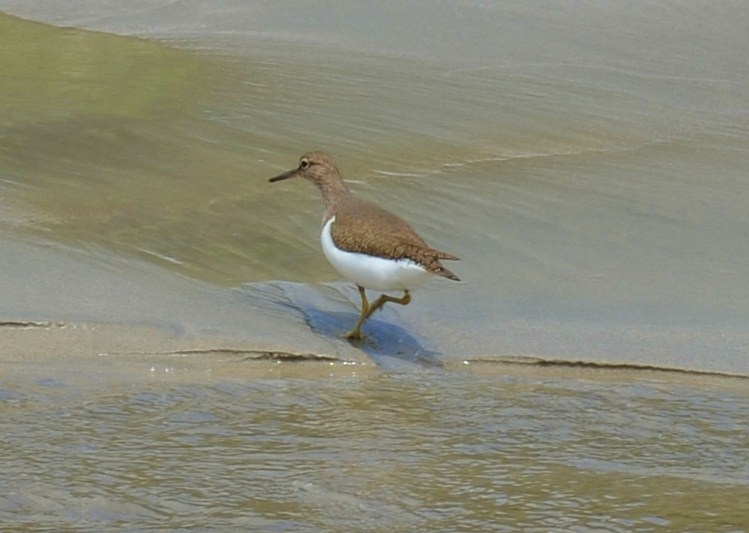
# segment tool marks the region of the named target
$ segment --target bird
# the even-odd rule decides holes
[[[356,284],[361,300],[360,315],[352,330],[344,336],[350,340],[363,340],[362,327],[366,320],[386,303],[408,305],[411,301],[410,290],[433,276],[460,282],[459,277],[442,265],[441,260],[460,260],[456,256],[430,247],[404,219],[378,206],[355,196],[346,185],[333,157],[325,151],[311,151],[301,156],[297,167],[269,179],[271,183],[298,177],[314,183],[321,192],[324,204],[321,233],[321,247],[326,258],[338,273]],[[372,304],[367,300],[366,289],[383,292]],[[400,298],[383,293],[389,291],[404,291]]]

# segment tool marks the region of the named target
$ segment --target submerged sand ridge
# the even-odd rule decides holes
[[[121,261],[110,255],[87,254],[55,244],[1,239],[0,254],[5,258],[6,266],[0,282],[0,291],[4,296],[0,328],[4,360],[22,360],[37,357],[77,357],[131,355],[168,355],[208,353],[228,354],[249,359],[296,359],[354,361],[365,362],[367,358],[347,344],[299,333],[288,326],[293,314],[282,318],[255,306],[238,291],[215,289],[174,275],[147,264]]]
[[[749,374],[741,362],[708,357],[710,346],[700,346],[696,337],[693,354],[669,353],[667,344],[674,332],[580,331],[578,335],[589,335],[590,352],[573,352],[581,338],[568,341],[569,326],[553,330],[519,322],[504,324],[487,334],[496,336],[496,351],[472,352],[475,343],[461,340],[471,332],[446,328],[443,323],[430,321],[422,309],[404,310],[386,307],[365,330],[368,336],[362,343],[350,343],[341,337],[356,317],[355,289],[348,284],[314,285],[273,282],[226,290],[183,278],[155,266],[102,253],[86,253],[56,244],[0,239],[0,253],[8,261],[0,285],[4,298],[0,327],[3,361],[10,362],[102,360],[106,358],[157,360],[180,358],[236,364],[251,361],[312,361],[363,366],[460,368],[463,364],[488,362],[542,367],[550,364],[637,369],[669,368],[723,374]],[[606,344],[621,345],[617,336],[638,336],[642,354],[623,354],[606,348]],[[428,292],[421,306],[429,306]]]

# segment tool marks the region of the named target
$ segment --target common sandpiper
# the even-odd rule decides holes
[[[268,180],[274,182],[296,177],[302,177],[314,183],[322,193],[325,209],[322,222],[321,243],[324,254],[332,266],[344,277],[356,284],[361,298],[361,310],[359,318],[352,330],[345,336],[349,339],[362,339],[361,327],[372,314],[388,302],[405,305],[412,301],[409,290],[433,276],[460,281],[456,275],[441,264],[441,260],[459,260],[455,256],[430,247],[403,219],[371,203],[355,197],[345,184],[333,157],[326,152],[315,151],[304,154],[300,159],[297,167]],[[397,298],[383,293],[371,305],[368,301],[365,289],[380,291],[403,291],[403,297]]]

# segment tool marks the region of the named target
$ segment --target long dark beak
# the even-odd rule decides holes
[[[293,169],[279,175],[269,179],[269,182],[275,182],[291,178],[296,176],[298,169]]]

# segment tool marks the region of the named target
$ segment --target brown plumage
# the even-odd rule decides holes
[[[332,237],[337,247],[345,251],[363,253],[389,259],[409,259],[421,265],[432,273],[453,280],[460,281],[457,276],[441,264],[439,260],[459,260],[455,256],[429,247],[413,229],[401,218],[375,205],[352,196],[349,201],[335,212],[336,219],[331,228]],[[345,231],[341,230],[345,226]]]
[[[307,153],[302,156],[298,167],[271,179],[272,182],[299,176],[312,181],[322,193],[325,206],[323,225],[332,215],[337,217],[331,229],[333,239],[337,247],[346,251],[363,253],[380,257],[394,259],[409,259],[421,265],[431,273],[453,280],[460,281],[457,276],[441,264],[439,260],[459,260],[454,255],[431,248],[421,238],[403,219],[369,202],[359,199],[353,195],[345,184],[332,156],[326,152],[317,151]]]
[[[454,255],[429,247],[423,240],[403,219],[371,203],[354,197],[344,182],[332,156],[324,152],[318,151],[305,154],[301,157],[298,167],[269,180],[274,182],[295,177],[302,177],[314,183],[322,193],[325,206],[323,227],[332,217],[336,217],[330,227],[330,236],[335,247],[346,252],[359,253],[391,260],[409,260],[421,266],[429,273],[453,280],[460,281],[456,275],[441,264],[441,260],[459,260]],[[369,316],[387,302],[391,302],[406,305],[410,302],[410,292],[405,288],[403,297],[397,298],[383,294],[370,306],[368,302],[364,286],[357,284],[362,301],[361,314],[355,328],[346,336],[351,339],[361,339],[361,326]]]

